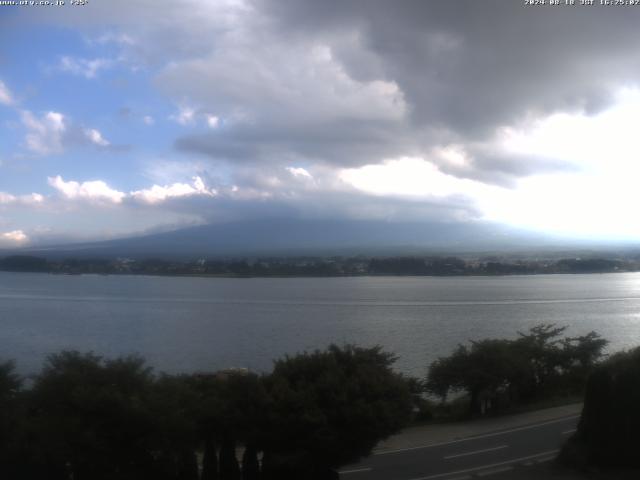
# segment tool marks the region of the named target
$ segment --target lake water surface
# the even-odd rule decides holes
[[[512,337],[540,322],[569,326],[567,333],[574,336],[594,330],[611,341],[609,352],[640,345],[640,273],[485,277],[380,277],[251,279],[172,277],[21,274],[0,272],[0,358],[14,358],[22,374],[37,371],[46,355],[64,349],[91,350],[101,355],[142,354],[155,369],[174,373],[244,367],[257,371],[269,371],[273,359],[285,354],[325,347],[331,343],[355,343],[365,346],[380,344],[400,357],[395,367],[405,373],[423,376],[430,361],[447,354],[460,342],[491,337]]]

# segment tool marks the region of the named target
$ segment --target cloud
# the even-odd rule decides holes
[[[0,192],[0,205],[25,205],[34,206],[43,204],[45,197],[38,193],[34,193],[27,195],[18,195],[18,196],[8,193],[4,192]]]
[[[38,118],[29,111],[23,110],[21,113],[22,124],[26,127],[27,131],[25,139],[26,147],[31,151],[38,154],[45,155],[59,153],[63,151],[63,138],[67,129],[64,115],[58,112],[50,111]]]
[[[111,188],[106,182],[99,180],[80,182],[71,180],[66,182],[61,176],[57,176],[48,178],[48,184],[60,193],[64,199],[73,201],[77,200],[86,201],[86,200],[103,204],[122,204],[125,199],[132,199],[148,205],[154,205],[173,199],[198,196],[205,197],[214,197],[219,194],[216,189],[207,187],[200,176],[194,176],[191,183],[176,182],[165,186],[155,185],[145,189],[137,190],[127,193]],[[9,194],[0,192],[0,204],[6,204],[15,203],[19,198]],[[43,201],[44,197],[38,194],[33,194],[28,197],[19,197],[24,202],[28,200],[35,203]]]
[[[31,152],[40,155],[62,154],[68,147],[88,145],[104,149],[118,150],[124,148],[121,146],[113,146],[97,128],[85,128],[73,122],[66,116],[60,112],[50,111],[42,114],[38,117],[28,110],[21,110],[20,115],[22,123],[26,130],[24,146]]]
[[[407,110],[402,93],[393,81],[385,80],[359,81],[349,76],[327,46],[313,42],[292,44],[273,37],[230,37],[219,39],[220,47],[211,56],[177,62],[167,67],[157,80],[163,90],[176,97],[187,96],[204,111],[216,111],[216,117],[225,119],[224,133],[217,130],[179,139],[177,145],[181,150],[208,154],[215,159],[268,162],[278,161],[284,155],[305,157],[311,160],[338,164],[345,162],[370,162],[374,152],[396,153],[405,135],[397,134],[403,128]],[[273,67],[287,64],[287,68]]]
[[[155,122],[154,118],[153,117],[149,115],[145,115],[143,118],[143,121],[145,125],[150,126],[154,124]]]
[[[103,138],[102,134],[96,129],[84,129],[84,133],[86,137],[91,143],[96,145],[100,147],[106,147],[110,145],[110,142]]]
[[[61,176],[48,177],[48,184],[62,194],[65,198],[73,200],[78,199],[118,204],[125,198],[126,194],[111,188],[103,181],[99,180],[93,181],[86,181],[81,183],[74,181],[69,181],[65,182]]]
[[[3,241],[2,243],[9,244],[20,245],[28,242],[29,238],[22,230],[16,230],[3,233],[0,236]]]
[[[91,41],[102,45],[109,44],[114,44],[122,46],[131,46],[136,44],[136,41],[129,35],[124,33],[108,32],[99,36]]]
[[[214,129],[218,127],[220,124],[220,118],[214,115],[208,114],[206,116],[207,124],[210,128]]]
[[[111,68],[116,62],[111,59],[104,58],[86,59],[67,56],[61,57],[57,68],[63,72],[85,77],[87,79],[92,79],[96,78],[99,72]]]
[[[182,105],[178,107],[178,112],[175,114],[169,116],[169,119],[174,121],[183,126],[190,125],[195,123],[196,111],[192,108],[188,106]]]
[[[408,1],[399,9],[385,1],[368,4],[356,0],[332,3],[326,12],[311,1],[250,3],[251,8],[239,14],[227,32],[217,33],[215,47],[199,54],[172,59],[158,77],[157,85],[173,98],[189,98],[204,110],[214,110],[227,120],[224,130],[185,135],[175,142],[180,151],[205,154],[217,161],[252,163],[257,167],[297,162],[331,164],[338,168],[382,163],[389,158],[422,156],[431,160],[447,174],[502,185],[515,185],[518,179],[534,175],[569,171],[576,166],[554,157],[506,152],[498,138],[502,128],[527,128],[528,123],[559,111],[593,114],[607,108],[614,99],[615,86],[636,83],[640,54],[632,45],[640,37],[634,24],[623,12],[566,8],[554,12],[529,10],[495,1],[483,6],[465,1],[450,5]],[[444,158],[432,158],[434,150],[452,147],[461,145],[467,158],[466,165],[453,165]],[[604,46],[611,35],[625,46],[614,53]],[[543,33],[552,28],[563,40]],[[592,24],[594,31],[583,28]]]
[[[162,202],[168,199],[174,198],[196,196],[195,195],[212,197],[217,195],[216,189],[208,189],[205,185],[201,177],[195,176],[192,184],[180,183],[175,183],[164,186],[154,185],[150,188],[131,192],[131,197],[137,200],[150,204],[154,204]]]
[[[609,104],[611,87],[636,81],[639,53],[633,46],[639,35],[627,13],[599,7],[594,8],[526,9],[520,4],[496,0],[480,3],[469,0],[453,3],[408,1],[400,9],[382,0],[366,2],[356,0],[347,2],[330,1],[327,7],[320,9],[312,0],[294,1],[272,1],[260,2],[262,11],[274,21],[273,27],[291,38],[325,38],[336,43],[335,53],[350,74],[360,78],[378,78],[385,75],[394,78],[411,107],[413,121],[430,124],[436,122],[463,135],[477,135],[491,131],[498,125],[513,123],[528,114],[547,114],[557,110],[579,110],[596,111]],[[606,46],[608,41],[619,43],[623,47],[613,52]]]
[[[220,117],[202,110],[201,108],[195,108],[188,105],[182,104],[178,106],[178,111],[167,118],[183,126],[191,126],[196,125],[201,122],[203,122],[211,129],[216,129],[222,124]],[[151,119],[151,124],[153,123],[153,119]]]
[[[16,201],[16,197],[14,195],[4,192],[0,192],[0,205],[4,205],[13,203]]]
[[[302,178],[309,178],[309,179],[313,178],[311,174],[305,169],[301,167],[286,167],[286,170],[290,173],[295,177]]]
[[[114,0],[103,6],[96,2],[79,12],[29,12],[29,21],[51,22],[85,31],[126,57],[149,67],[153,87],[177,108],[169,118],[180,125],[199,128],[178,129],[174,154],[185,164],[200,162],[199,168],[150,179],[151,186],[122,195],[121,207],[188,211],[200,218],[229,218],[269,211],[284,214],[369,215],[399,217],[429,215],[456,218],[491,218],[515,224],[521,220],[546,229],[562,225],[583,231],[613,217],[622,226],[637,201],[631,179],[637,178],[633,126],[640,111],[631,94],[620,97],[621,92],[640,88],[640,32],[635,18],[622,8],[524,8],[517,2],[495,1],[430,2],[407,0],[400,6],[384,0],[281,0],[201,2],[186,0],[153,8],[157,2],[146,0],[134,3]],[[30,129],[32,150],[57,151],[54,125]],[[81,75],[92,74],[87,60],[74,58],[69,64]],[[183,180],[197,173],[205,188]],[[44,115],[33,122],[48,123]],[[62,127],[72,128],[66,117]],[[97,65],[94,76],[105,70]],[[625,213],[612,216],[608,209]]]
[[[1,79],[0,82],[0,104],[3,105],[8,106],[12,106],[14,103],[14,99],[9,89]]]

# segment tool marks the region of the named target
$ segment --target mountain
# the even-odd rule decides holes
[[[255,256],[334,255],[373,254],[383,255],[445,252],[450,253],[516,250],[560,244],[552,238],[488,223],[405,222],[334,220],[269,219],[198,226],[162,233],[106,241],[24,249],[20,253],[58,258],[63,257],[98,257],[111,258],[118,257],[147,258],[152,257],[181,259],[207,257]]]

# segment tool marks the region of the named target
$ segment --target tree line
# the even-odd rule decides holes
[[[484,414],[489,410],[499,410],[547,398],[582,394],[589,374],[602,359],[604,349],[608,342],[593,331],[578,337],[562,337],[567,327],[558,327],[553,324],[538,324],[525,333],[519,332],[517,339],[490,339],[471,341],[469,345],[459,345],[451,355],[437,359],[430,366],[424,385],[426,391],[444,400],[450,394],[465,393],[468,399],[470,415]]]
[[[184,261],[150,258],[141,259],[71,258],[56,260],[26,255],[14,255],[0,259],[0,270],[15,272],[41,272],[63,274],[135,274],[158,275],[200,275],[246,277],[293,276],[312,276],[316,277],[374,275],[423,276],[542,274],[563,273],[598,273],[640,270],[640,259],[636,257],[624,258],[574,258],[555,260],[503,260],[491,257],[469,260],[448,256],[340,257],[203,259]]]
[[[139,356],[108,359],[89,353],[66,351],[48,357],[41,371],[31,379],[28,389],[10,361],[0,365],[0,478],[50,480],[186,480],[321,479],[338,478],[335,469],[368,454],[378,441],[399,430],[410,418],[412,402],[406,378],[390,369],[395,357],[378,348],[340,347],[334,345],[325,350],[277,359],[271,373],[262,375],[241,371],[225,371],[212,374],[156,375]]]
[[[601,449],[603,428],[628,428],[624,414],[640,399],[640,355],[617,355],[602,363],[607,342],[594,332],[574,337],[563,336],[567,328],[542,323],[512,339],[485,339],[458,346],[452,353],[431,363],[424,379],[408,378],[391,369],[396,357],[378,347],[331,346],[324,350],[276,359],[271,373],[260,375],[242,370],[172,375],[154,373],[141,357],[133,356],[110,359],[87,353],[64,351],[48,357],[39,373],[26,379],[17,374],[13,361],[0,363],[0,477],[21,480],[145,480],[242,480],[337,479],[336,469],[366,456],[380,440],[406,427],[420,409],[435,410],[439,407],[423,397],[439,397],[443,403],[456,394],[468,403],[468,416],[477,416],[552,397],[582,394],[587,386],[587,404],[575,446],[596,445],[596,451],[619,455],[622,449]],[[619,412],[611,399],[619,397],[623,410]],[[625,374],[615,373],[622,366]]]

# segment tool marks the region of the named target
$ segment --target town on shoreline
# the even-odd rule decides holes
[[[153,258],[76,258],[54,259],[28,255],[12,255],[0,259],[0,271],[17,272],[36,272],[58,274],[117,274],[234,277],[330,277],[353,276],[465,276],[606,273],[640,271],[640,255],[592,256],[566,256],[520,257],[491,255],[463,258],[455,256],[390,256],[386,257],[356,256],[338,256],[324,257],[316,256],[294,257],[234,258],[179,260]]]

